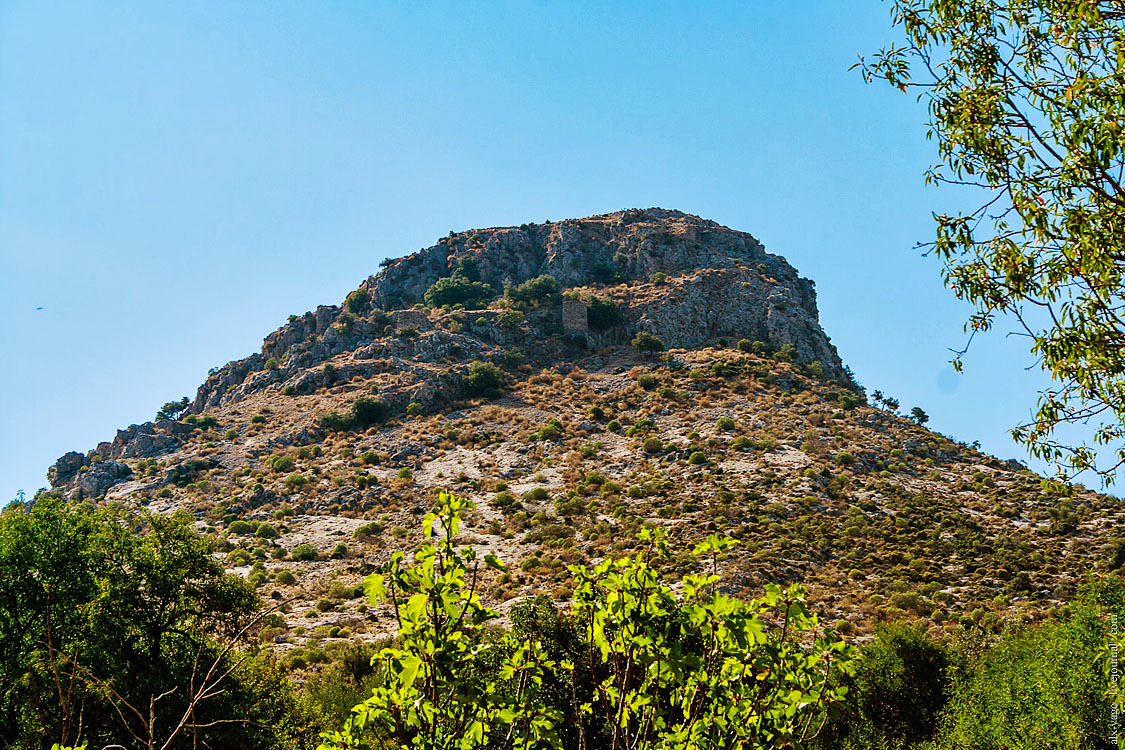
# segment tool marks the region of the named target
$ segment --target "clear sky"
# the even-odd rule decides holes
[[[0,2],[0,503],[46,484],[45,469],[66,450],[86,451],[129,424],[150,420],[163,402],[194,393],[210,368],[251,354],[288,316],[341,300],[388,257],[411,253],[453,230],[578,217],[630,207],[675,207],[750,233],[817,283],[822,324],[862,383],[929,412],[932,428],[1005,457],[1025,457],[1006,430],[1028,416],[1043,375],[1031,370],[1025,342],[996,332],[976,342],[961,377],[948,366],[949,349],[962,346],[965,309],[941,284],[939,263],[912,248],[932,236],[931,211],[948,209],[965,197],[921,184],[935,145],[925,140],[925,113],[913,97],[861,81],[851,64],[893,38],[887,5],[876,0],[722,3],[690,2],[259,2]]]

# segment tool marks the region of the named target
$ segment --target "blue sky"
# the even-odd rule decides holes
[[[940,283],[940,265],[912,248],[932,235],[931,213],[967,200],[950,189],[924,188],[921,175],[935,151],[924,135],[925,111],[912,97],[863,81],[850,65],[893,38],[887,5],[876,0],[790,3],[557,2],[463,3],[51,3],[0,1],[0,503],[46,484],[45,470],[62,452],[89,449],[131,423],[150,420],[162,402],[194,393],[209,368],[248,355],[290,315],[339,301],[386,258],[411,253],[453,230],[578,217],[630,207],[678,208],[750,233],[817,282],[822,324],[860,380],[932,415],[931,427],[1005,457],[1026,457],[1006,431],[1028,415],[1044,376],[1032,369],[1025,341],[998,332],[976,340],[962,376],[952,374],[949,349],[962,346],[965,309]]]

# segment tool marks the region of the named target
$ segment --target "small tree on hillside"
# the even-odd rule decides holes
[[[640,352],[648,354],[666,350],[665,344],[661,339],[650,333],[641,330],[631,341],[631,345]]]
[[[168,402],[163,405],[158,411],[156,415],[156,420],[179,420],[186,414],[190,404],[188,397],[184,396],[181,400]]]

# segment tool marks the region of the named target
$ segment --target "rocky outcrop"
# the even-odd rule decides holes
[[[552,275],[564,287],[646,280],[655,272],[674,276],[694,269],[731,267],[739,263],[764,263],[773,270],[784,268],[796,275],[783,259],[766,254],[762,245],[750,235],[725,228],[716,223],[676,211],[649,209],[626,211],[547,224],[476,230],[454,234],[419,252],[390,262],[382,272],[372,277],[361,287],[369,292],[370,305],[386,309],[404,308],[423,301],[424,293],[439,278],[450,275],[463,259],[473,259],[479,280],[501,290],[507,283],[518,283],[542,274]]]
[[[86,455],[73,451],[65,454],[58,459],[54,465],[49,468],[47,474],[48,480],[52,486],[57,486],[72,480],[87,463]]]
[[[48,469],[48,479],[52,487],[69,486],[69,498],[88,498],[99,497],[112,486],[128,478],[132,471],[120,460],[129,459],[152,458],[177,450],[184,442],[184,437],[194,429],[191,424],[165,420],[156,423],[148,422],[119,430],[113,442],[102,442],[88,454],[69,452],[60,457],[54,465]]]
[[[199,390],[190,410],[197,414],[284,382],[303,394],[318,384],[311,370],[331,358],[350,353],[357,359],[385,357],[414,358],[420,348],[445,347],[436,358],[453,351],[480,354],[481,342],[524,349],[550,358],[560,351],[546,339],[565,331],[561,311],[531,318],[526,326],[497,325],[497,311],[482,311],[461,322],[464,332],[454,340],[413,335],[435,328],[427,312],[415,309],[433,283],[469,263],[473,276],[497,290],[548,273],[564,288],[602,289],[622,306],[623,324],[607,331],[593,332],[584,339],[592,346],[626,343],[638,330],[651,331],[672,347],[690,347],[721,338],[761,340],[777,347],[791,345],[802,362],[820,361],[827,376],[845,382],[843,364],[819,324],[814,287],[779,256],[768,254],[754,237],[679,211],[655,209],[622,211],[584,219],[455,233],[416,253],[384,263],[384,269],[361,284],[350,312],[339,306],[322,306],[291,321],[265,339],[261,352],[213,371]],[[652,283],[656,277],[667,277],[667,283]]]

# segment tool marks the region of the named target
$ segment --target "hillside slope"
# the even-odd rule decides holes
[[[261,352],[213,371],[182,418],[132,426],[90,452],[66,454],[49,472],[53,490],[62,496],[192,513],[235,567],[258,582],[266,596],[295,600],[270,635],[286,647],[386,629],[386,612],[367,608],[355,587],[361,576],[393,550],[418,543],[422,516],[441,487],[478,502],[462,541],[508,560],[511,574],[488,574],[485,597],[500,604],[539,590],[565,599],[566,564],[629,551],[642,524],[666,526],[674,553],[666,569],[682,574],[697,563],[688,553],[698,539],[717,530],[741,541],[725,561],[727,584],[749,593],[769,581],[805,581],[822,612],[848,630],[863,633],[880,620],[905,614],[941,629],[966,616],[990,628],[1003,616],[1037,619],[1070,595],[1083,574],[1104,562],[1122,519],[1120,501],[1080,489],[1046,491],[1037,477],[1015,462],[1001,462],[865,402],[818,322],[813,284],[748,235],[678,212],[650,208],[549,224],[462,232],[385,266],[344,301],[295,318],[266,338]],[[668,348],[644,353],[628,345],[642,331]]]

